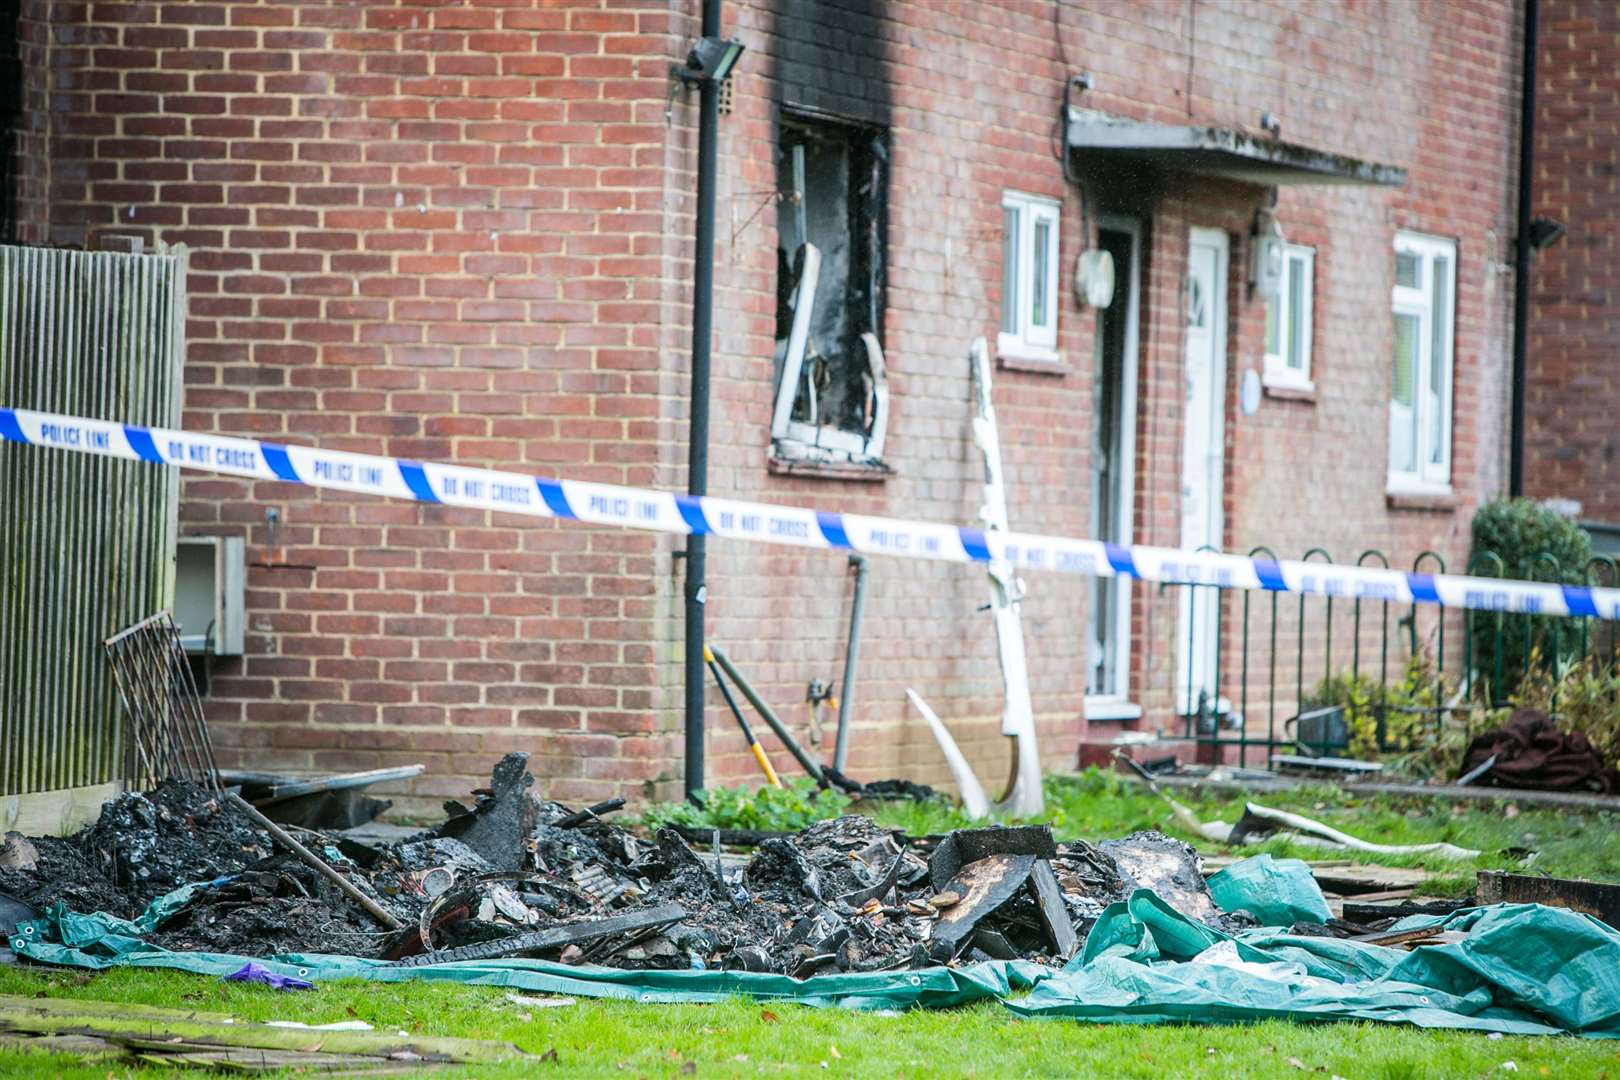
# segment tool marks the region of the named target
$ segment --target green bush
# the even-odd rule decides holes
[[[1564,668],[1556,680],[1543,664],[1531,664],[1531,674],[1521,682],[1511,702],[1512,707],[1537,709],[1553,717],[1560,730],[1584,734],[1607,765],[1620,764],[1620,676],[1613,667],[1584,658]]]
[[[714,788],[703,793],[705,806],[701,809],[689,802],[654,804],[643,813],[643,822],[653,828],[674,825],[687,827],[791,832],[801,830],[816,822],[843,814],[852,801],[847,795],[835,789],[819,789],[812,779],[804,777],[786,782],[783,788],[765,786],[755,789],[745,785],[734,788]]]
[[[1522,499],[1493,501],[1479,508],[1473,519],[1470,573],[1521,580],[1559,581],[1564,584],[1587,584],[1587,567],[1593,553],[1589,536],[1576,522],[1533,501]],[[1472,631],[1475,667],[1486,681],[1496,677],[1496,638],[1500,635],[1501,680],[1492,694],[1498,703],[1514,692],[1529,669],[1533,652],[1538,649],[1559,667],[1578,659],[1582,641],[1574,625],[1563,619],[1557,657],[1552,656],[1552,618],[1475,611],[1468,614]],[[1547,560],[1538,557],[1545,554],[1557,560],[1558,574]],[[1493,553],[1501,559],[1501,566],[1484,554]]]
[[[1435,730],[1434,715],[1433,711],[1446,689],[1426,655],[1419,652],[1408,660],[1398,681],[1384,687],[1366,674],[1343,673],[1323,679],[1312,691],[1308,707],[1342,706],[1349,735],[1349,754],[1364,761],[1375,759],[1383,752],[1408,752],[1420,747],[1426,733]]]

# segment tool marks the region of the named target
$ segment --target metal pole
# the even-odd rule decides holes
[[[709,390],[712,323],[714,235],[717,159],[718,86],[711,78],[700,83],[698,182],[693,269],[692,357],[689,426],[689,493],[697,497],[706,493],[709,428]],[[691,534],[685,549],[685,728],[684,732],[685,792],[689,797],[704,789],[704,699],[705,537]],[[701,35],[720,35],[720,0],[703,0]]]
[[[851,555],[849,562],[856,570],[850,623],[839,705],[838,720],[833,768],[841,773],[845,770],[848,743],[848,731],[852,708],[859,651],[866,585],[869,570],[865,556]]]
[[[346,878],[311,852],[279,825],[269,819],[234,792],[226,792],[223,797],[226,803],[246,816],[309,867],[319,873],[357,903],[381,925],[390,930],[400,929],[403,923],[362,892]]]
[[[1532,208],[1534,153],[1535,90],[1538,26],[1538,0],[1526,0],[1524,11],[1521,104],[1521,122],[1518,171],[1517,236],[1514,287],[1514,330],[1512,364],[1509,481],[1509,496],[1518,497],[1524,494],[1525,403],[1527,379],[1527,346],[1531,248],[1529,237]]]

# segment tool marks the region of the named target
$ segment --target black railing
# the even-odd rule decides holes
[[[1552,703],[1556,708],[1558,675],[1582,660],[1605,672],[1614,672],[1619,636],[1595,617],[1520,614],[1498,611],[1463,611],[1394,601],[1260,593],[1209,584],[1161,584],[1156,594],[1170,609],[1171,702],[1185,738],[1196,741],[1216,761],[1269,765],[1273,752],[1342,757],[1413,750],[1448,733],[1467,737],[1486,712],[1508,706],[1516,689],[1531,673],[1552,674]],[[1495,552],[1481,551],[1468,559],[1467,574],[1569,584],[1620,586],[1620,563],[1608,556],[1593,557],[1577,574],[1569,574],[1550,553],[1536,554],[1512,568]],[[1446,574],[1445,557],[1432,550],[1418,554],[1409,569],[1422,574]],[[1195,679],[1202,613],[1212,624],[1216,647],[1203,644],[1207,677]],[[1356,566],[1395,568],[1383,550],[1367,549],[1355,557]],[[1317,546],[1304,553],[1301,561],[1335,563],[1329,552]],[[1261,545],[1247,554],[1276,561],[1276,552]],[[1236,610],[1237,626],[1226,625]]]

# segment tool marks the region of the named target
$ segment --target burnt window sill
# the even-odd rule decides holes
[[[767,459],[768,473],[775,475],[787,475],[819,479],[862,482],[883,482],[894,474],[894,469],[881,461],[863,462],[834,462],[806,460],[781,454],[773,449]]]

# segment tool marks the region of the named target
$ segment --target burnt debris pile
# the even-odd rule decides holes
[[[766,838],[746,858],[666,829],[646,838],[605,819],[622,801],[580,811],[537,797],[524,755],[508,755],[472,807],[450,802],[445,823],[406,840],[379,844],[307,829],[290,830],[303,856],[256,826],[237,804],[179,780],[108,803],[97,824],[67,839],[9,837],[0,847],[0,894],[38,909],[53,903],[132,919],[154,899],[188,884],[191,892],[163,916],[148,939],[162,948],[265,956],[280,953],[343,953],[413,965],[517,955],[638,969],[741,969],[806,977],[820,973],[903,969],[982,959],[1026,959],[1059,965],[1074,955],[1103,908],[1146,886],[1195,919],[1220,922],[1191,847],[1151,832],[1100,844],[1056,843],[1045,825],[963,830],[932,842],[912,839],[858,815],[827,820],[794,834]]]

